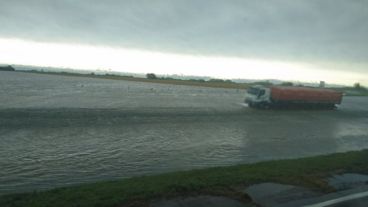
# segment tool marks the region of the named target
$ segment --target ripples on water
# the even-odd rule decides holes
[[[224,89],[212,89],[189,87],[69,77],[49,76],[15,73],[8,73],[8,77],[0,76],[1,87],[0,95],[1,99],[0,112],[0,194],[46,189],[55,187],[101,180],[105,180],[172,171],[252,162],[262,160],[303,156],[368,147],[366,126],[368,123],[367,112],[359,108],[362,103],[368,104],[367,99],[348,99],[340,111],[313,112],[299,111],[259,111],[245,108],[239,104],[243,98],[243,91]],[[359,113],[349,110],[353,108],[357,109]],[[349,133],[358,129],[359,133]]]

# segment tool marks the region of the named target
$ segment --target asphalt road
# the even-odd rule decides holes
[[[364,197],[364,198],[357,199],[343,202],[338,204],[335,204],[327,206],[328,207],[367,207],[368,205],[368,197]]]

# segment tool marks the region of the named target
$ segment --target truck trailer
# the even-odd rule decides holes
[[[277,108],[298,107],[319,108],[334,109],[336,106],[336,104],[341,104],[343,93],[330,89],[307,87],[283,86],[273,86],[269,87],[261,86],[253,86],[249,88],[248,87],[246,95],[245,102],[249,107],[256,108]]]

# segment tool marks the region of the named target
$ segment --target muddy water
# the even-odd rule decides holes
[[[297,157],[368,148],[368,136],[368,98],[345,97],[343,105],[336,111],[263,111],[253,110],[241,105],[244,91],[177,86],[96,79],[4,72],[0,73],[0,194],[47,189],[55,187],[101,180],[106,180],[180,170],[254,162],[262,160]]]

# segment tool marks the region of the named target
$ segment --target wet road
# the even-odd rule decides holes
[[[366,197],[364,198],[362,198],[349,201],[344,202],[337,204],[325,206],[328,207],[367,207],[368,205],[368,198]]]
[[[244,94],[243,90],[202,88],[186,86],[178,86],[84,78],[4,72],[0,72],[0,194],[50,188],[99,180],[104,180],[180,170],[254,162],[262,160],[299,157],[368,148],[368,98],[360,97],[344,97],[344,103],[335,111],[305,111],[301,110],[287,111],[265,111],[253,110],[242,105]]]

